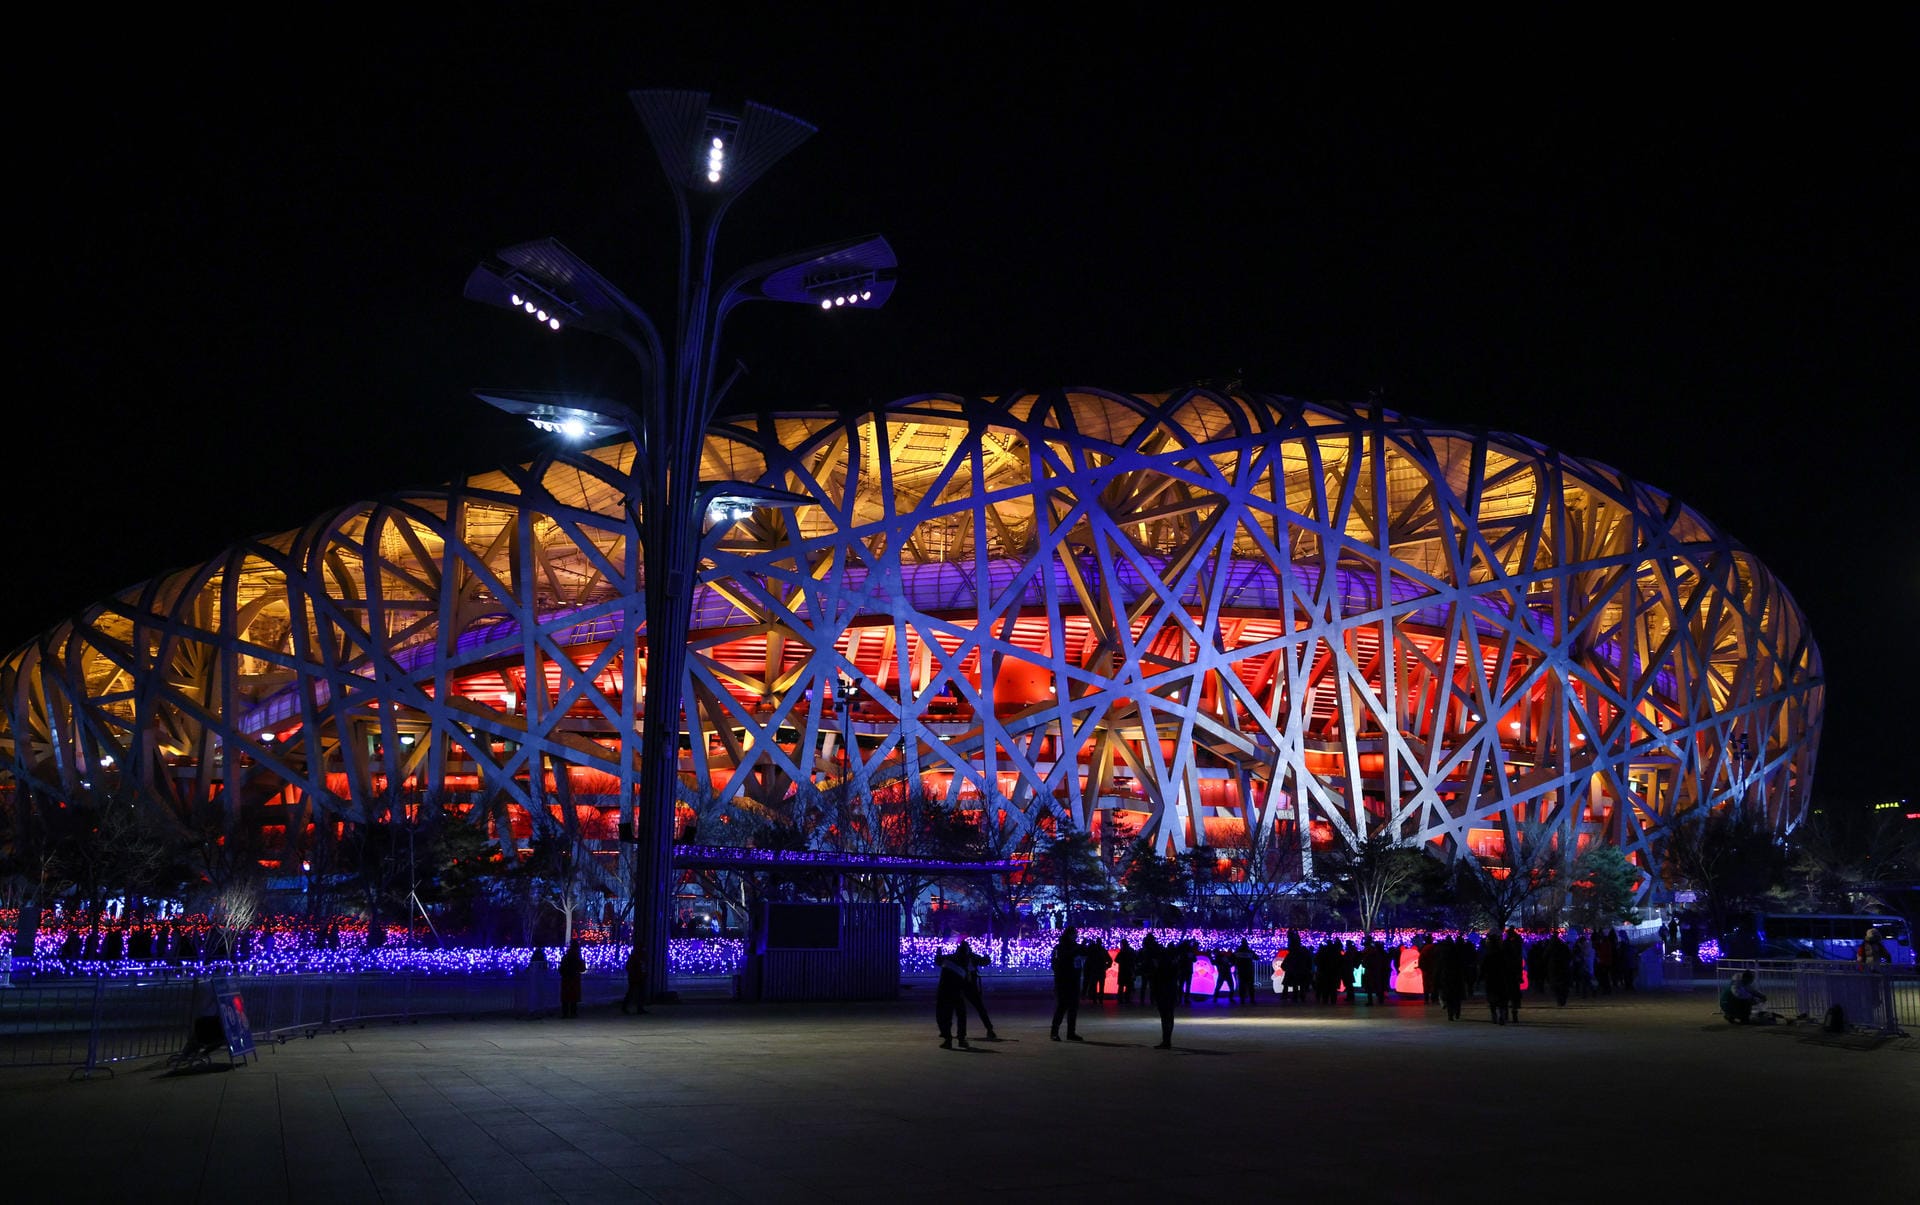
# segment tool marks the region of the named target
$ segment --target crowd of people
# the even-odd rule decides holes
[[[1423,935],[1406,946],[1388,946],[1372,936],[1359,943],[1330,938],[1316,947],[1292,930],[1272,962],[1271,988],[1283,1004],[1384,1002],[1390,989],[1411,995],[1414,968],[1424,1003],[1442,1005],[1449,1020],[1461,1020],[1467,999],[1481,994],[1496,1025],[1519,1023],[1525,995],[1551,996],[1555,1002],[1634,991],[1641,952],[1625,931],[1555,932],[1529,939],[1515,928],[1492,928],[1484,935]],[[1077,1026],[1082,1001],[1104,1002],[1111,994],[1120,1006],[1155,1006],[1162,1022],[1161,1048],[1170,1048],[1176,1008],[1200,998],[1245,1005],[1256,1004],[1261,960],[1244,938],[1234,948],[1205,950],[1193,939],[1163,943],[1148,932],[1137,948],[1124,938],[1114,950],[1070,927],[1063,930],[1050,958],[1055,1004],[1049,1039],[1080,1042]],[[967,1048],[966,1023],[970,1006],[994,1038],[981,993],[980,968],[989,961],[964,941],[937,961],[936,1016],[943,1048]],[[1204,956],[1213,969],[1212,987],[1195,994],[1196,968]]]

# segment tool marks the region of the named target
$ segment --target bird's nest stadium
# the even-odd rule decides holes
[[[706,439],[702,481],[754,483],[793,500],[707,521],[686,667],[680,770],[689,797],[779,816],[833,791],[920,790],[1017,835],[1039,825],[1126,826],[1175,851],[1280,833],[1306,852],[1379,834],[1496,864],[1530,834],[1616,843],[1653,882],[1664,835],[1681,816],[1727,804],[1757,809],[1782,832],[1807,808],[1824,697],[1820,657],[1803,614],[1765,565],[1679,500],[1616,470],[1510,435],[1412,420],[1385,410],[1198,389],[1148,396],[1075,388],[992,397],[914,396],[860,413],[786,413],[721,421]],[[635,807],[644,658],[640,564],[626,478],[633,446],[615,443],[343,508],[121,591],[14,650],[0,667],[0,764],[26,811],[103,793],[173,817],[213,804],[266,832],[269,867],[317,827],[376,821],[420,800],[467,815],[510,845],[535,831],[567,835],[606,855]]]

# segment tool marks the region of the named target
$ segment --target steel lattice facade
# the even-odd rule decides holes
[[[1806,809],[1823,706],[1820,655],[1793,599],[1759,560],[1677,500],[1611,469],[1515,437],[1412,421],[1388,411],[1198,390],[1151,396],[1069,389],[980,399],[927,394],[856,414],[791,414],[721,422],[707,440],[702,480],[754,482],[812,499],[707,532],[684,681],[683,779],[694,790],[775,810],[820,789],[912,783],[1025,828],[1049,813],[1084,826],[1127,811],[1170,850],[1284,822],[1324,843],[1383,831],[1442,851],[1496,855],[1526,828],[1614,842],[1651,868],[1664,827],[1691,810],[1739,800],[1785,831]],[[0,754],[18,789],[49,801],[104,787],[176,813],[198,800],[265,809],[280,826],[372,818],[417,795],[602,839],[633,807],[642,665],[640,571],[623,481],[632,446],[616,444],[343,509],[121,592],[11,653],[1,670]],[[850,707],[835,701],[842,674],[859,688]]]

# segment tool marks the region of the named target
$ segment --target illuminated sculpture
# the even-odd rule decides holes
[[[1726,803],[1755,810],[1777,831],[1796,825],[1808,802],[1822,706],[1820,657],[1800,610],[1763,564],[1680,502],[1613,470],[1521,439],[1406,419],[1389,411],[1193,389],[1158,397],[1069,389],[986,398],[911,396],[872,412],[724,419],[711,430],[699,475],[802,494],[812,505],[760,509],[707,535],[684,680],[683,781],[695,791],[775,809],[811,791],[913,784],[1019,832],[1049,815],[1085,827],[1125,813],[1165,849],[1281,830],[1303,848],[1379,835],[1494,860],[1526,840],[1613,841],[1646,870],[1675,817]],[[632,446],[620,443],[331,512],[298,531],[244,543],[206,564],[132,587],[14,651],[1,668],[0,756],[18,788],[53,801],[104,785],[175,813],[197,798],[258,805],[289,833],[326,818],[371,819],[416,795],[495,820],[504,836],[547,825],[587,840],[609,838],[634,767],[642,597],[621,483]]]

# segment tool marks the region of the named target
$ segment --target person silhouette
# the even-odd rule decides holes
[[[1436,958],[1439,996],[1449,1020],[1456,1021],[1460,1019],[1469,980],[1469,969],[1473,955],[1472,948],[1463,937],[1456,936],[1443,941]]]
[[[936,1019],[942,1049],[953,1049],[956,1034],[960,1050],[970,1049],[966,1034],[967,1010],[965,987],[971,969],[971,961],[957,950],[939,957],[937,964],[939,975],[937,982],[935,1001]]]
[[[562,957],[559,967],[561,1018],[577,1018],[579,1006],[582,996],[583,978],[586,967],[581,940],[575,937],[568,946]]]
[[[1061,1041],[1060,1028],[1063,1018],[1067,1026],[1066,1040],[1084,1041],[1076,1032],[1078,1008],[1086,957],[1078,938],[1077,927],[1069,926],[1062,930],[1051,959],[1055,1004],[1050,1033],[1051,1040]]]
[[[1496,1025],[1508,1024],[1510,1002],[1509,981],[1517,985],[1521,969],[1513,963],[1515,956],[1497,928],[1490,930],[1481,950],[1480,974],[1486,985],[1486,995],[1491,1018]]]
[[[1179,990],[1180,960],[1176,951],[1160,944],[1152,934],[1148,934],[1143,943],[1141,954],[1142,968],[1150,994],[1159,1014],[1161,1029],[1161,1041],[1156,1049],[1171,1049],[1171,1038],[1174,1026],[1174,1003]]]
[[[967,973],[962,989],[965,1000],[978,1014],[982,1025],[985,1029],[987,1040],[994,1041],[998,1039],[983,999],[980,967],[986,964],[987,958],[973,950],[968,941],[963,939],[955,950],[954,957],[965,964]]]

